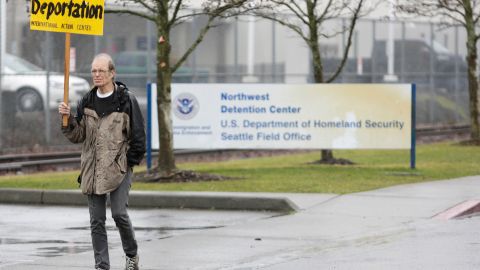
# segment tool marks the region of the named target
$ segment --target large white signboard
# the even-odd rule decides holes
[[[179,149],[295,149],[409,149],[411,145],[412,86],[407,84],[316,84],[300,85],[270,84],[173,84],[172,89],[172,115],[174,139],[174,148]],[[152,148],[158,149],[157,102],[153,102],[152,113]],[[152,100],[156,101],[156,89],[154,84],[152,90],[153,95]]]

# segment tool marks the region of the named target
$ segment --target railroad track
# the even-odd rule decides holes
[[[417,136],[427,136],[425,137],[434,136],[450,135],[455,134],[468,134],[470,131],[470,126],[466,125],[462,125],[460,126],[436,127],[430,127],[420,128],[416,130]]]
[[[0,174],[13,173],[27,173],[46,170],[59,170],[78,169],[80,164],[80,151],[73,151],[71,152],[63,152],[32,154],[12,154],[0,156]],[[469,126],[452,126],[448,127],[436,127],[420,128],[416,130],[417,140],[421,142],[445,140],[468,135],[470,131]],[[185,158],[195,156],[208,156],[235,155],[242,157],[246,157],[255,156],[254,150],[176,150],[174,153],[177,158]],[[278,152],[283,153],[289,151],[273,150],[261,150],[268,153]],[[154,151],[151,158],[155,159],[158,155],[158,152]]]
[[[42,153],[32,154],[13,154],[0,156],[0,174],[11,173],[27,173],[46,170],[57,170],[78,169],[80,165],[80,158],[81,152],[77,151],[71,152]],[[213,152],[220,153],[223,151],[217,150],[176,150],[174,153],[176,157],[199,155]],[[158,157],[158,152],[154,151],[152,153],[152,158]]]
[[[434,127],[417,128],[416,132],[417,138],[417,143],[422,143],[439,141],[452,140],[457,140],[468,139],[470,132],[470,126],[466,125],[459,126]]]

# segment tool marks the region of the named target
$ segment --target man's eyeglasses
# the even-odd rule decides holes
[[[100,69],[96,70],[98,69],[93,69],[92,71],[91,69],[91,74],[93,75],[100,74],[98,75],[103,75],[109,70]]]

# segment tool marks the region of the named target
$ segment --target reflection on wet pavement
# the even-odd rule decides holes
[[[21,262],[33,261],[42,257],[52,257],[83,252],[91,250],[91,245],[88,207],[31,206],[7,205],[0,205],[0,267]],[[167,238],[190,231],[212,229],[269,217],[276,213],[262,212],[220,211],[190,210],[149,209],[130,209],[129,214],[135,227],[136,237],[139,242]],[[107,230],[110,248],[121,247],[119,235],[108,209],[107,216]]]
[[[161,231],[165,231],[186,230],[199,230],[212,229],[224,227],[225,226],[200,226],[180,227],[138,227],[134,226],[135,231],[152,231],[156,230]],[[88,230],[91,228],[89,227],[72,227],[70,228],[66,228],[64,229],[77,230]],[[112,226],[106,226],[106,230],[108,231],[112,231],[117,230],[116,227]]]

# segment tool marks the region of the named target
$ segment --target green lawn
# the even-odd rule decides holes
[[[409,150],[373,150],[333,151],[336,157],[346,158],[354,161],[358,165],[342,166],[312,165],[308,163],[319,158],[319,151],[303,154],[286,155],[273,157],[235,160],[222,162],[202,163],[188,163],[176,164],[182,169],[187,169],[242,178],[238,180],[188,183],[171,183],[167,184],[149,183],[134,183],[133,190],[203,191],[263,192],[340,193],[349,193],[375,189],[394,185],[460,177],[471,175],[480,175],[480,148],[472,146],[461,146],[444,143],[443,144],[421,145],[417,147],[417,170],[409,170]],[[0,176],[0,187],[30,188],[41,189],[73,189],[78,188],[76,180],[79,171],[67,172],[41,173],[28,175]],[[135,168],[140,171],[145,168]]]

